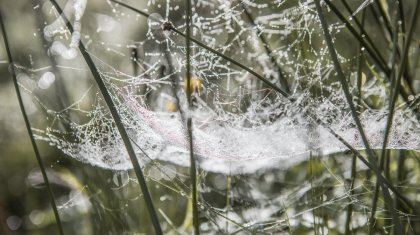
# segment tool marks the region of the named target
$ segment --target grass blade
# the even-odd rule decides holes
[[[404,177],[404,167],[406,154],[405,156],[405,150],[399,150],[398,153],[397,165],[396,178],[396,185],[397,187],[401,187],[403,185]],[[403,210],[398,200],[394,200],[394,205],[396,210]],[[409,222],[408,223],[409,225]],[[396,234],[396,231],[395,232]]]
[[[127,133],[111,97],[99,73],[99,71],[96,67],[92,59],[86,50],[82,42],[79,42],[79,49],[85,60],[97,84],[114,120],[122,139],[124,144],[133,166],[133,168],[138,179],[141,190],[153,225],[155,230],[155,234],[163,234],[160,225],[147,185],[146,181],[137,158],[129,137]],[[62,10],[55,0],[51,0],[51,2],[57,10],[60,15],[65,18]],[[73,33],[73,28],[70,22],[65,19],[68,29]]]
[[[186,0],[186,35],[185,39],[186,45],[186,72],[187,86],[186,90],[189,108],[187,115],[187,129],[189,141],[190,155],[190,173],[192,193],[193,222],[194,230],[195,235],[200,235],[200,229],[198,209],[198,202],[197,198],[198,194],[197,189],[197,181],[196,162],[194,157],[193,146],[192,123],[192,118],[190,114],[192,110],[192,104],[191,93],[192,95],[191,86],[191,66],[190,62],[191,52],[190,43],[191,13],[191,0]]]
[[[352,159],[351,174],[351,179],[352,179],[350,184],[349,193],[350,203],[347,208],[346,214],[345,231],[345,235],[350,235],[351,233],[351,220],[353,212],[353,207],[352,198],[354,194],[354,186],[356,178],[356,165],[357,161],[356,160],[356,156],[353,155]]]
[[[358,106],[359,108],[361,103],[362,97],[362,66],[364,63],[364,57],[361,43],[360,42],[358,47],[357,64],[357,92],[358,102]],[[354,194],[354,186],[356,178],[356,168],[357,160],[355,155],[354,154],[352,158],[351,173],[351,181],[349,190],[350,192],[350,202],[351,202],[353,194]],[[350,203],[348,207],[347,206],[346,217],[345,234],[348,235],[350,234],[351,227],[350,227],[353,210],[353,203]],[[363,28],[365,21],[366,9],[363,9],[361,23],[359,28]],[[358,22],[356,18],[354,19]]]
[[[403,7],[403,1],[399,0],[397,0],[398,7],[400,19],[401,21],[401,31],[402,35],[405,35],[406,33],[406,28],[404,12]],[[405,41],[403,36],[402,43],[404,46],[405,42]]]
[[[387,12],[385,12],[385,10],[382,4],[379,0],[375,0],[376,5],[378,9],[384,25],[388,32],[391,38],[392,36],[393,38],[393,34],[391,26],[390,20],[387,16]]]
[[[390,97],[393,97],[393,93],[395,85],[394,72],[395,74],[396,53],[398,45],[398,17],[396,16],[394,20],[394,30],[393,35],[393,47],[391,55],[392,68],[391,69],[391,88]],[[389,112],[387,124],[385,130],[384,138],[382,148],[379,164],[379,170],[382,171],[384,167],[386,148],[388,140],[390,128],[391,123],[389,123],[389,118],[391,114],[392,116],[393,109],[391,109],[391,102],[390,100],[389,108]],[[370,217],[369,221],[371,221],[369,225],[369,233],[371,234],[373,233],[373,229],[377,205],[379,190],[379,186],[378,182],[376,182],[373,199],[372,200],[372,208]]]
[[[362,140],[364,144],[367,149],[368,154],[374,159],[374,154],[370,147],[370,145],[364,132],[363,127],[359,119],[354,105],[352,99],[352,97],[349,90],[349,86],[347,82],[344,74],[341,68],[332,40],[331,36],[328,29],[328,26],[324,18],[319,0],[315,0],[316,7],[323,31],[326,42],[337,73],[337,77],[339,80],[341,85],[352,115],[358,129],[360,133]]]
[[[369,162],[376,166],[375,154],[370,147],[369,143],[364,132],[363,127],[359,119],[354,105],[352,100],[353,100],[349,90],[349,87],[344,74],[341,68],[332,40],[331,36],[329,32],[328,27],[321,8],[320,0],[315,0],[316,9],[320,20],[326,42],[337,73],[337,76],[340,82],[352,115],[361,136],[363,142],[367,150]],[[381,185],[384,196],[385,202],[391,206],[393,202],[392,199],[387,188],[382,181],[379,181]],[[394,209],[391,212],[395,226],[401,228],[401,223]],[[380,170],[378,173],[380,174]]]
[[[25,125],[28,132],[35,155],[42,174],[42,176],[48,192],[48,196],[54,213],[54,215],[59,232],[60,235],[64,234],[62,225],[54,198],[54,194],[51,187],[46,171],[33,135],[29,120],[25,109],[19,87],[17,79],[11,52],[10,49],[8,39],[3,21],[1,11],[0,13],[0,24],[3,36],[3,38],[12,75],[13,81],[17,96],[21,112],[24,119]]]
[[[271,82],[266,78],[265,78],[248,67],[237,61],[232,59],[225,55],[211,48],[197,40],[192,37],[189,37],[191,41],[203,48],[224,59],[243,69],[256,77],[264,82],[273,89],[278,92],[285,97],[289,97],[289,94],[281,89]],[[123,3],[115,0],[109,0],[112,2],[116,3],[129,9],[146,17],[149,17],[149,14]],[[186,35],[177,29],[172,26],[171,30],[180,35],[183,37],[187,37],[187,35]]]

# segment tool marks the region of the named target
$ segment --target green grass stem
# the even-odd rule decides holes
[[[354,191],[354,186],[357,175],[356,174],[356,169],[357,159],[355,155],[352,156],[351,175],[351,181],[349,189],[350,204],[348,205],[346,213],[345,234],[350,235],[351,227],[351,221],[353,210],[352,195],[353,197]],[[357,88],[358,106],[359,108],[361,103],[362,97],[362,67],[364,63],[364,57],[361,43],[359,42],[357,58]],[[363,28],[365,21],[366,9],[364,9],[362,13],[361,25],[361,28]],[[354,19],[357,20],[357,18]]]
[[[186,45],[186,74],[187,86],[186,90],[189,108],[187,115],[187,129],[189,142],[190,156],[190,173],[192,193],[192,199],[193,217],[194,235],[200,235],[200,228],[198,208],[198,202],[197,198],[198,194],[197,189],[197,181],[196,162],[194,156],[193,144],[192,123],[192,118],[190,114],[192,110],[192,105],[191,76],[191,41],[190,43],[191,35],[191,7],[191,0],[185,0],[186,8],[186,35],[185,39]]]
[[[398,19],[397,15],[394,20],[394,30],[393,35],[393,47],[391,55],[392,68],[391,69],[391,87],[390,98],[394,95],[393,93],[395,85],[395,78],[394,80],[395,75],[396,53],[398,45]],[[375,222],[375,215],[377,206],[379,191],[379,184],[377,180],[375,187],[374,194],[372,201],[372,208],[370,217],[369,221],[371,221],[369,225],[369,233],[372,234],[374,229]],[[388,124],[392,124],[388,122],[385,131],[384,137],[381,154],[379,162],[379,170],[382,171],[384,167],[386,148],[388,140],[390,128],[389,128]],[[391,100],[389,106],[390,110],[389,111],[389,116],[395,110],[391,110]]]

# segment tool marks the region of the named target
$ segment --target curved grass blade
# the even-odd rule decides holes
[[[364,63],[364,56],[361,43],[360,42],[358,46],[357,63],[357,91],[358,102],[357,104],[359,108],[361,102],[362,96],[362,66]],[[357,160],[355,155],[352,156],[351,175],[351,181],[349,189],[349,194],[350,200],[351,200],[354,193],[354,186],[357,175],[356,174],[356,168]],[[345,230],[345,234],[348,235],[350,234],[351,226],[350,228],[353,209],[353,203],[350,203],[348,207],[347,206],[346,217]],[[361,23],[361,27],[363,27],[365,23],[366,9],[363,9]]]
[[[163,234],[154,206],[154,205],[149,192],[146,181],[137,158],[134,150],[127,133],[111,97],[100,75],[99,71],[96,67],[92,59],[85,48],[81,41],[79,44],[79,49],[85,60],[96,82],[107,105],[109,109],[113,119],[117,127],[123,141],[126,149],[131,161],[136,175],[139,181],[139,183],[151,220],[155,230],[155,234]],[[59,14],[63,17],[70,32],[73,32],[73,28],[70,22],[65,17],[62,10],[55,0],[51,0],[51,2],[57,10]]]
[[[21,112],[24,119],[25,125],[28,132],[35,155],[42,174],[42,176],[48,192],[48,197],[54,213],[54,215],[59,232],[60,235],[64,235],[62,224],[59,215],[58,210],[54,198],[54,194],[51,187],[46,171],[33,135],[29,120],[25,109],[19,87],[17,79],[11,52],[10,49],[8,39],[3,21],[1,11],[0,14],[0,24],[4,42],[11,71],[14,85],[16,92]]]
[[[199,215],[198,210],[198,202],[197,198],[198,194],[197,189],[197,181],[196,162],[194,157],[193,146],[192,123],[192,119],[189,113],[187,115],[187,130],[189,139],[190,157],[190,173],[192,193],[192,198],[193,218],[194,234],[199,235],[200,233]],[[186,33],[187,37],[185,37],[186,47],[186,70],[187,88],[186,90],[189,108],[188,112],[192,112],[191,111],[192,107],[192,103],[191,94],[192,94],[191,87],[191,56],[190,39],[191,15],[191,0],[185,0],[186,8]]]
[[[369,161],[368,161],[355,149],[344,139],[333,130],[330,126],[323,122],[320,118],[306,110],[303,115],[307,117],[324,128],[338,140],[343,144],[354,154],[370,169],[374,172],[380,181],[394,193],[403,202],[409,207],[415,211],[416,213],[420,215],[420,211],[418,211],[411,201],[390,183],[380,172],[374,159],[372,160],[373,164]],[[293,98],[287,93],[280,88],[276,86],[265,78],[254,71],[248,67],[213,49],[209,47],[197,40],[193,38],[189,39],[201,47],[230,62],[234,64],[248,72],[264,82],[273,89],[290,101],[293,101]],[[149,17],[149,14],[123,3],[115,0],[109,0],[112,2],[116,3],[129,9],[146,17]],[[173,31],[179,34],[184,37],[187,36],[175,28],[172,28]]]
[[[375,158],[375,154],[370,147],[370,145],[364,132],[363,127],[357,114],[355,107],[353,103],[351,93],[350,95],[349,87],[344,74],[341,68],[332,40],[331,36],[329,32],[327,23],[322,12],[320,0],[315,0],[316,10],[318,14],[324,34],[325,40],[335,67],[337,74],[337,76],[340,82],[352,115],[361,136],[363,142],[366,148],[369,161],[372,165],[377,165]],[[393,201],[387,188],[383,182],[378,180],[380,182],[384,197],[385,202],[389,205],[392,205]],[[398,231],[402,231],[402,226],[396,211],[393,209],[391,211],[394,223],[398,230]],[[380,174],[380,169],[378,173]]]

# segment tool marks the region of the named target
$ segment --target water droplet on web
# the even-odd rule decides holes
[[[116,186],[121,187],[122,187],[128,184],[129,180],[129,176],[127,172],[126,171],[122,171],[120,172],[114,173],[113,178],[113,182]]]
[[[162,170],[164,172],[163,177],[164,179],[169,181],[174,179],[175,178],[177,174],[177,170],[176,170],[175,166],[171,165],[167,164],[169,165],[165,165]]]
[[[11,75],[15,74],[15,71],[14,64],[10,63],[8,66],[8,70]]]
[[[32,224],[36,225],[40,225],[44,221],[45,217],[45,213],[42,211],[38,210],[34,210],[29,214],[29,218],[32,223]]]
[[[10,216],[6,219],[6,223],[7,225],[10,230],[14,231],[20,228],[22,224],[22,222],[23,222],[21,218],[17,216]]]
[[[227,187],[227,178],[225,176],[221,175],[217,175],[213,180],[213,182],[216,188],[220,190],[225,190]]]
[[[47,89],[54,83],[55,79],[55,75],[51,72],[45,72],[41,77],[38,82],[38,87],[42,89]]]
[[[161,172],[156,166],[152,166],[149,170],[149,177],[157,181],[161,180],[163,177],[162,173]]]
[[[103,14],[96,14],[95,18],[98,26],[97,32],[101,32],[102,31],[106,32],[110,32],[115,29],[118,25],[118,22],[111,17],[107,15]]]
[[[162,21],[163,23],[163,18],[160,14],[156,13],[153,13],[149,15],[148,20],[148,25],[150,29],[160,29],[161,27]]]
[[[169,37],[170,36],[172,31],[170,30],[163,30],[163,35],[164,33],[165,37]]]

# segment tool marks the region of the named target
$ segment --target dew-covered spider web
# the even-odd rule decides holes
[[[39,149],[61,154],[47,169],[50,183],[66,190],[56,199],[60,215],[67,224],[77,221],[76,229],[85,228],[80,234],[151,234],[153,230],[146,218],[147,214],[129,156],[115,123],[120,121],[126,129],[147,181],[164,234],[192,234],[192,225],[189,139],[185,120],[192,117],[193,152],[198,168],[197,174],[198,200],[202,234],[302,234],[314,232],[344,234],[346,217],[353,232],[366,232],[375,188],[376,176],[337,137],[341,138],[364,156],[365,147],[351,112],[329,52],[313,0],[238,1],[206,0],[192,1],[191,38],[201,43],[191,42],[191,73],[192,109],[188,104],[186,92],[186,52],[185,33],[185,0],[127,0],[122,2],[142,11],[143,15],[113,1],[91,0],[67,0],[58,2],[74,31],[70,31],[49,0],[36,0],[31,10],[37,27],[33,32],[24,32],[34,43],[28,48],[21,44],[20,36],[13,35],[14,54],[16,74]],[[338,7],[357,34],[365,16],[366,43],[369,47],[364,47],[325,3],[320,1],[355,106],[370,145],[380,157],[387,123],[392,87],[389,80],[400,70],[398,55],[392,58],[392,36],[376,22],[371,9],[377,10],[376,1],[368,0],[348,1],[330,1]],[[403,77],[386,148],[384,175],[415,204],[420,199],[418,183],[420,140],[420,92],[418,32],[415,32],[407,58],[409,62]],[[375,216],[382,233],[392,229],[390,210],[380,195]],[[121,119],[114,119],[92,74],[92,69],[97,70]],[[399,218],[408,225],[415,225],[417,219],[410,210],[398,206]],[[43,183],[41,175],[35,168],[27,177],[27,184],[35,188]],[[95,66],[90,68],[79,48],[81,42]],[[243,67],[260,75],[280,89],[282,94]],[[28,218],[35,223],[41,218],[38,210]],[[405,8],[406,24],[412,13],[408,2]],[[401,32],[399,46],[402,54],[404,36]],[[348,2],[352,12],[347,12],[342,2]],[[389,9],[389,19],[392,24],[395,17]],[[392,59],[397,61],[392,74]],[[376,59],[374,46],[380,49]],[[15,122],[11,114],[7,122]]]
[[[49,106],[42,98],[57,81],[55,74],[47,67],[35,69],[20,68],[21,84],[45,112],[48,118],[45,127],[34,127],[37,139],[46,141],[73,158],[92,165],[115,170],[129,170],[132,166],[113,120],[87,68],[77,48],[81,39],[95,63],[106,85],[141,162],[157,159],[185,166],[189,165],[189,151],[185,126],[185,115],[191,115],[193,122],[194,153],[201,169],[229,174],[250,173],[267,168],[285,168],[308,158],[309,154],[322,155],[346,151],[346,147],[326,129],[302,114],[308,111],[318,117],[354,148],[360,150],[365,148],[355,124],[328,52],[313,1],[276,1],[268,3],[249,1],[197,1],[194,5],[192,19],[192,34],[195,39],[255,71],[288,93],[289,97],[285,97],[251,74],[199,45],[193,43],[191,52],[193,108],[190,112],[186,101],[185,60],[185,38],[164,28],[164,24],[170,22],[178,31],[185,32],[185,23],[182,2],[150,0],[141,3],[138,8],[149,14],[147,18],[112,2],[108,3],[108,14],[85,12],[87,0],[69,0],[63,10],[75,29],[71,35],[51,5],[43,4],[44,13],[55,14],[56,20],[42,28],[49,55],[58,62],[56,68],[63,74],[70,72],[77,76],[61,82],[69,86],[77,86],[75,95],[59,109]],[[358,114],[372,148],[381,150],[387,121],[390,90],[387,75],[371,61],[363,47],[360,51],[366,59],[358,82],[357,63],[357,41],[350,48],[337,46],[340,62],[346,75]],[[419,95],[410,95],[408,102],[398,101],[387,147],[393,149],[420,150],[420,130],[419,121],[415,114],[418,109]],[[329,29],[335,42],[349,36],[343,22],[329,19]],[[96,26],[96,32],[84,32],[83,17],[89,17],[88,27]],[[352,16],[357,17],[372,1],[364,1]],[[141,27],[140,36],[130,34],[137,27]],[[60,92],[56,86],[52,92]]]

